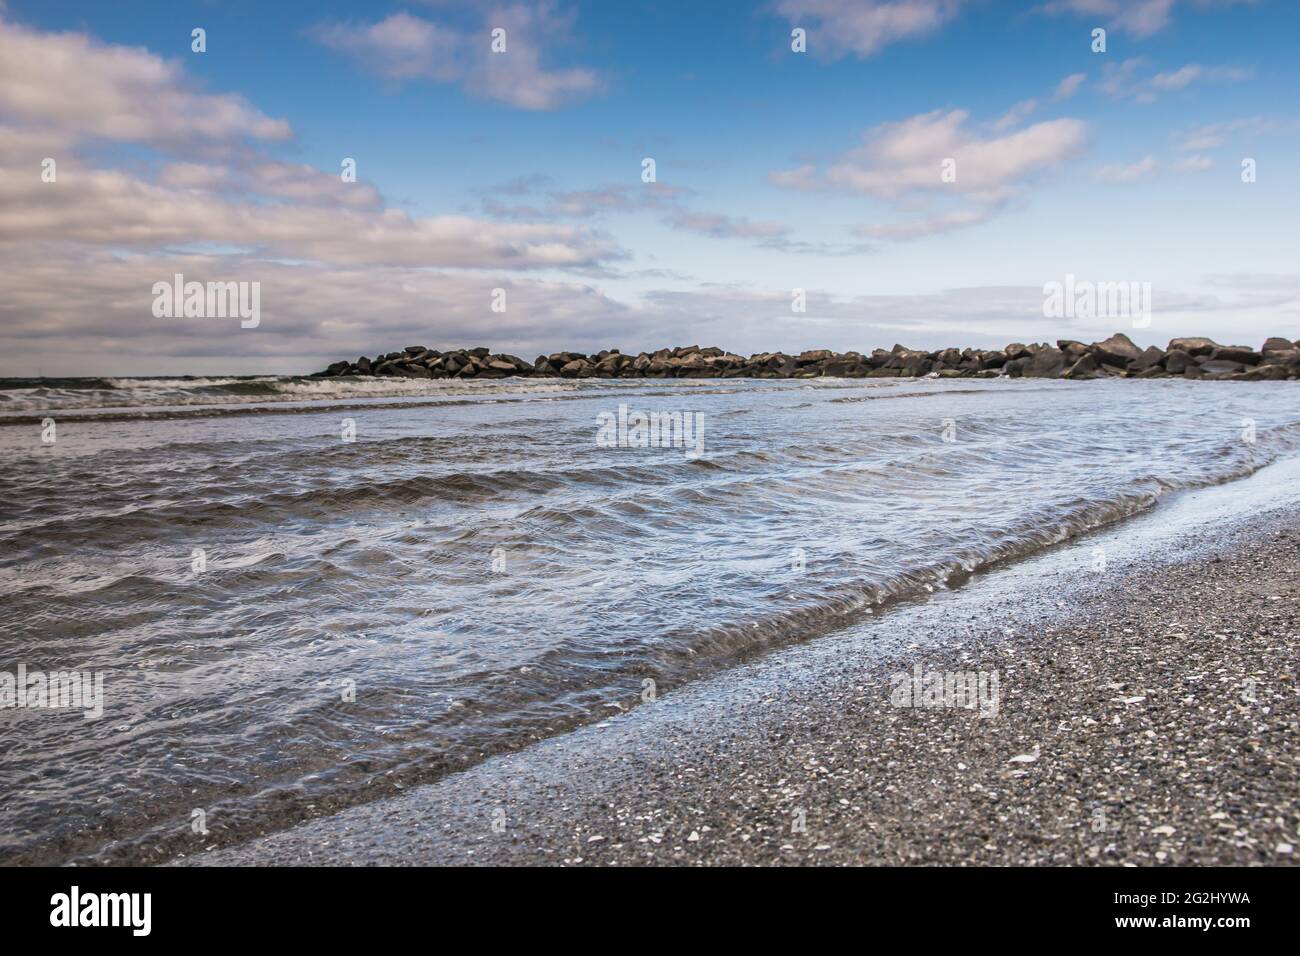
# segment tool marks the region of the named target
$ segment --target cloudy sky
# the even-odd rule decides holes
[[[1151,282],[1151,328],[1126,330],[1143,345],[1187,333],[1258,345],[1268,333],[1300,338],[1300,275],[1293,232],[1300,215],[1300,63],[1294,53],[1300,6],[1288,0],[786,0],[758,3],[410,0],[406,3],[0,1],[0,375],[299,373],[335,360],[420,344],[441,349],[482,344],[532,358],[539,352],[716,344],[737,351],[986,345],[1103,336],[1125,325],[1111,319],[1043,318],[1043,284],[1063,280]],[[220,318],[155,318],[153,285],[181,272],[188,280],[260,282],[261,325]],[[806,290],[806,312],[791,310],[793,290]],[[806,53],[792,50],[794,29],[806,31]],[[492,311],[493,289],[505,289],[505,312]],[[1093,52],[1095,28],[1106,30],[1106,51]],[[1244,159],[1254,160],[1256,182],[1242,182]],[[356,161],[356,182],[341,176],[346,159]],[[194,52],[194,29],[204,29],[206,50]]]

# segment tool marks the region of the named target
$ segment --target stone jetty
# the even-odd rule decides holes
[[[1175,377],[1219,380],[1270,381],[1300,378],[1300,341],[1271,336],[1259,349],[1242,345],[1222,345],[1207,338],[1174,338],[1166,348],[1140,348],[1121,332],[1093,344],[1061,339],[1055,343],[1011,344],[1001,349],[950,348],[933,351],[912,349],[897,344],[888,350],[835,352],[824,348],[795,353],[765,352],[744,356],[716,347],[684,346],[632,355],[612,348],[592,354],[567,351],[538,356],[533,362],[483,347],[445,351],[412,345],[400,351],[333,363],[317,376],[387,376],[436,379],[485,379],[517,376],[572,378],[754,378],[1013,377],[1082,379]]]

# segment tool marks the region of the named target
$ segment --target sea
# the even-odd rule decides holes
[[[636,708],[751,657],[832,633],[900,602],[958,588],[972,575],[1127,521],[1191,489],[1234,482],[1300,453],[1300,382],[978,379],[417,380],[281,377],[0,380],[0,863],[150,863],[235,842],[436,780],[494,756]]]

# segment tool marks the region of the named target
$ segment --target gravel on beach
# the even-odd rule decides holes
[[[973,610],[956,603],[941,643],[843,659],[818,680],[765,681],[763,694],[718,695],[669,717],[671,695],[602,724],[505,756],[397,798],[355,808],[239,847],[196,854],[181,862],[221,864],[758,864],[1293,865],[1300,840],[1300,693],[1296,676],[1300,633],[1300,518],[1277,510],[1219,538],[1193,560],[1142,569],[1055,612],[1010,628],[970,619]],[[921,662],[925,671],[998,673],[997,716],[959,707],[902,707],[891,703],[892,676]]]

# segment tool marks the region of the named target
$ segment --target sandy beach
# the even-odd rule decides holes
[[[978,576],[959,588],[888,611],[850,635],[827,637],[753,661],[598,724],[507,755],[394,799],[368,804],[233,848],[193,854],[183,861],[213,864],[736,864],[1290,865],[1300,838],[1300,697],[1295,676],[1300,634],[1300,520],[1293,506],[1258,509],[1294,476],[1277,467],[1238,484],[1191,493],[1154,513]],[[997,673],[1000,693],[996,717],[961,707],[899,707],[890,701],[895,676],[919,665],[926,671]]]

